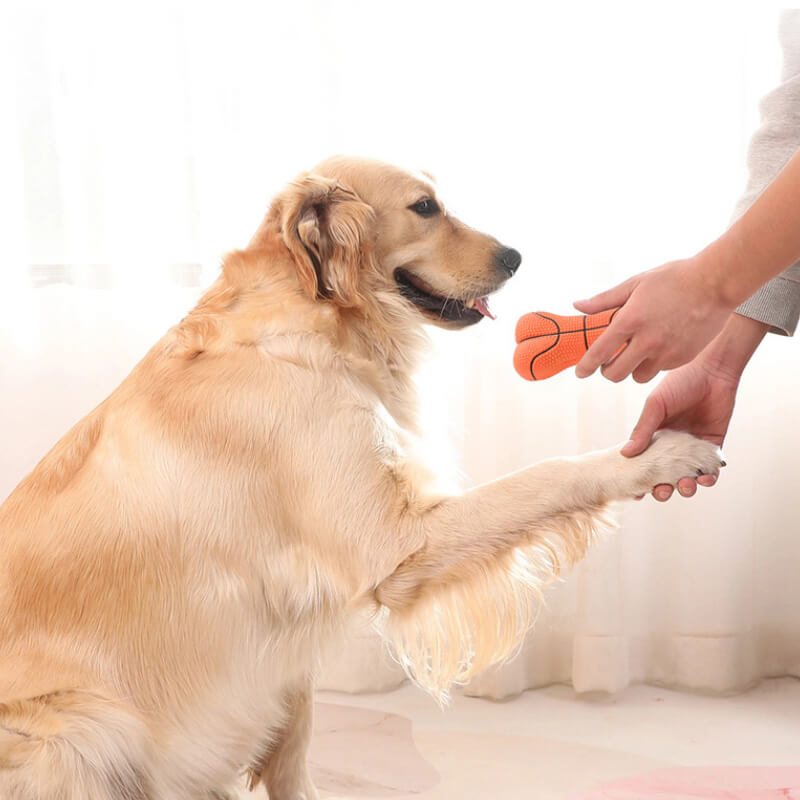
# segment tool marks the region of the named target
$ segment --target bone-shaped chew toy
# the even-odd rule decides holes
[[[520,317],[516,327],[516,338],[517,344],[514,354],[514,365],[517,372],[524,378],[531,381],[546,379],[578,363],[591,344],[599,337],[612,321],[619,307],[590,315],[561,316],[545,312],[533,312]]]

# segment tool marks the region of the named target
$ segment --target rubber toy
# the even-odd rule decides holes
[[[542,380],[550,377],[577,363],[595,340],[599,337],[612,321],[619,307],[590,315],[562,316],[545,312],[533,312],[520,317],[516,327],[516,348],[514,354],[514,368],[524,379],[531,381]]]

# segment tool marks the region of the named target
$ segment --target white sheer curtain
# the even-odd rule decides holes
[[[567,314],[571,301],[666,260],[694,252],[723,229],[744,182],[744,148],[757,123],[758,100],[780,74],[774,12],[726,3],[658,4],[378,3],[340,2],[95,5],[36,3],[0,6],[0,271],[0,419],[4,420],[0,465],[0,498],[6,494],[66,428],[105,396],[166,327],[181,316],[212,277],[219,254],[245,242],[280,184],[332,152],[377,156],[433,171],[455,212],[524,253],[521,273],[494,304],[501,320],[458,334],[436,335],[437,357],[420,377],[430,428],[463,471],[466,486],[551,455],[574,453],[625,439],[650,387],[576,381],[569,373],[540,384],[526,385],[512,371],[513,327],[519,314],[539,308]],[[689,501],[632,504],[619,511],[620,529],[548,594],[548,606],[517,660],[476,680],[467,691],[497,697],[554,681],[572,681],[576,688],[615,690],[638,679],[716,691],[740,689],[766,675],[800,674],[800,554],[797,485],[798,352],[791,341],[770,336],[747,372],[726,450],[730,465],[717,488]],[[362,632],[327,672],[326,685],[355,690],[390,686],[401,678],[370,635]]]

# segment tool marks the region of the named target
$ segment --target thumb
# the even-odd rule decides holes
[[[636,283],[634,279],[629,279],[624,282],[611,289],[596,295],[588,299],[576,301],[573,305],[577,310],[585,314],[590,314],[620,306],[626,302],[632,293]]]
[[[656,395],[651,395],[647,400],[640,417],[631,435],[630,439],[621,450],[622,456],[631,457],[638,455],[647,448],[653,435],[666,418],[666,413],[662,403]]]

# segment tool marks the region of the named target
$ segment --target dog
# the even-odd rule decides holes
[[[699,473],[716,474],[721,464],[718,449],[687,434],[663,431],[638,458],[623,458],[617,447],[575,458],[552,459],[458,495],[439,490],[436,476],[417,455],[419,436],[413,374],[426,342],[424,324],[463,329],[490,314],[487,298],[520,267],[520,254],[450,215],[431,177],[370,160],[336,157],[299,177],[277,196],[248,246],[225,257],[219,277],[191,312],[156,344],[115,391],[59,441],[0,507],[0,796],[7,800],[174,800],[224,798],[246,771],[251,789],[263,782],[272,800],[310,800],[318,797],[304,759],[310,735],[314,673],[355,613],[374,612],[396,657],[416,682],[441,699],[450,686],[511,655],[530,624],[541,584],[583,554],[602,522],[605,505]]]

